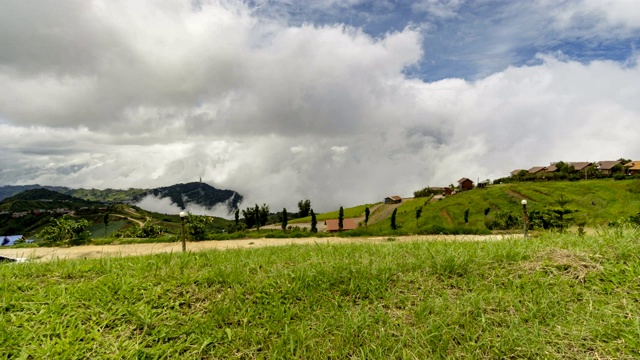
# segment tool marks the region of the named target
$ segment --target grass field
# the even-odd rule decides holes
[[[366,208],[369,207],[370,209],[377,204],[365,204],[354,207],[348,208],[344,208],[344,218],[353,218],[363,216]],[[322,221],[330,219],[337,219],[339,214],[339,209],[334,211],[320,214],[316,214],[317,221]],[[309,215],[308,217],[300,218],[289,221],[290,224],[301,223],[306,223],[311,222],[311,218]]]
[[[518,216],[522,213],[521,200],[527,198],[529,211],[542,210],[558,207],[557,201],[561,193],[569,202],[566,207],[574,211],[568,218],[584,219],[590,227],[606,224],[619,218],[637,214],[640,210],[640,184],[637,180],[619,181],[609,179],[574,182],[532,182],[495,185],[485,189],[475,189],[450,196],[443,200],[432,202],[425,206],[416,226],[415,208],[423,206],[424,200],[418,199],[406,201],[398,208],[397,222],[405,232],[415,232],[420,228],[430,225],[449,226],[466,226],[472,228],[484,228],[484,210],[490,208],[489,217],[500,211],[509,211]],[[369,226],[372,230],[389,228],[388,219]],[[467,226],[464,222],[464,211],[469,208],[469,221]]]
[[[592,236],[547,233],[535,239],[486,242],[434,242],[400,243],[391,238],[384,244],[290,246],[122,258],[0,265],[0,358],[274,358],[329,359],[526,358],[582,359],[587,358],[640,358],[640,232],[635,228],[607,228]]]

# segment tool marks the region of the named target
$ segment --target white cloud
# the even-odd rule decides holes
[[[464,0],[420,0],[412,3],[412,8],[414,11],[427,13],[428,14],[440,18],[446,18],[455,17],[457,14],[457,12],[464,2]]]
[[[633,36],[636,30],[640,29],[640,3],[633,0],[565,0],[561,1],[541,0],[537,2],[541,8],[546,10],[555,20],[555,25],[561,29],[575,35],[589,36],[607,38],[622,36]]]

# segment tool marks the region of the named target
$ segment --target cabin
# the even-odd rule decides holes
[[[597,168],[600,173],[607,175],[611,175],[613,172],[615,167],[623,164],[619,161],[599,161],[596,165]]]
[[[391,196],[385,198],[384,201],[385,204],[398,204],[402,202],[402,197],[398,196]]]
[[[627,174],[632,175],[636,175],[640,174],[640,161],[632,161],[624,165],[624,166],[626,169]]]
[[[460,190],[464,191],[473,189],[473,181],[467,178],[463,178],[458,181],[458,182]]]

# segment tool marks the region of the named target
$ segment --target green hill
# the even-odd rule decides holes
[[[344,218],[351,218],[363,216],[366,208],[368,207],[371,209],[377,204],[365,204],[349,208],[344,208]],[[338,219],[339,209],[334,211],[318,214],[316,214],[316,218],[318,222],[330,219]],[[303,223],[307,223],[311,222],[311,216],[306,216],[308,217],[300,218],[289,221],[290,224]]]
[[[441,200],[433,200],[426,204],[426,198],[407,200],[398,208],[397,222],[405,231],[412,232],[429,225],[450,226],[463,226],[485,228],[485,209],[489,209],[486,220],[491,220],[502,215],[510,214],[519,219],[522,215],[521,200],[525,199],[529,202],[527,207],[530,214],[547,210],[560,208],[558,201],[562,198],[568,202],[563,207],[571,212],[567,217],[580,222],[585,221],[587,226],[603,225],[621,218],[637,214],[640,209],[640,180],[618,181],[607,179],[572,182],[535,182],[494,185],[483,189],[479,188],[449,196]],[[389,229],[389,221],[388,217],[369,226],[370,229]],[[417,225],[415,216],[417,207],[424,207]],[[468,225],[464,223],[464,212],[469,208]]]

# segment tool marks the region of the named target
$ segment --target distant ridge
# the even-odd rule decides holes
[[[0,211],[19,212],[60,208],[73,209],[95,204],[92,202],[88,201],[54,191],[43,188],[37,188],[23,191],[11,197],[3,199],[0,203]]]
[[[60,192],[64,193],[70,189],[66,187],[56,186],[44,186],[37,184],[32,184],[30,185],[12,185],[0,186],[0,201],[25,191],[35,189],[45,189],[53,191]]]
[[[192,182],[190,183],[182,183],[169,186],[149,189],[129,189],[125,190],[113,189],[73,189],[61,186],[45,186],[37,184],[29,185],[10,185],[0,186],[0,201],[10,198],[14,200],[37,200],[41,199],[65,201],[72,199],[106,203],[136,203],[150,195],[159,198],[169,198],[171,202],[183,210],[187,208],[190,203],[209,209],[220,204],[224,204],[230,212],[236,210],[244,197],[235,191],[224,189],[218,189],[204,182]],[[18,195],[33,190],[44,190],[54,192],[54,194],[42,192],[31,192],[24,196],[40,198],[23,199]],[[69,196],[69,198],[55,198],[55,194]]]

